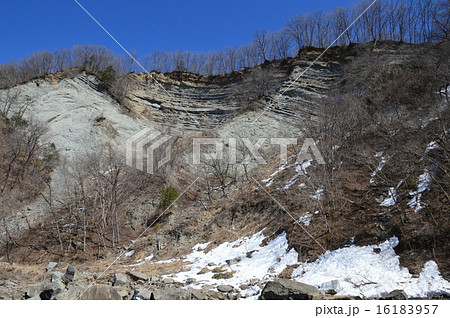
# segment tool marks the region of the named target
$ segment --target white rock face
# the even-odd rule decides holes
[[[149,125],[141,120],[134,119],[127,115],[119,104],[109,96],[92,88],[89,84],[95,83],[95,76],[86,77],[83,75],[73,79],[65,79],[55,84],[42,80],[38,80],[39,86],[33,81],[15,88],[21,91],[19,100],[23,101],[27,99],[32,101],[23,116],[29,120],[37,121],[45,125],[49,131],[45,137],[46,141],[54,143],[61,159],[70,162],[81,156],[98,151],[103,144],[110,143],[125,155],[124,147],[126,139]],[[57,186],[62,181],[63,172],[57,167],[53,176],[54,189],[61,188]],[[95,120],[101,118],[101,123]]]
[[[79,79],[65,79],[55,85],[41,80],[38,87],[33,81],[19,87],[22,97],[27,97],[33,99],[24,116],[29,119],[33,118],[45,124],[49,131],[48,138],[52,141],[63,156],[72,158],[78,154],[83,154],[89,151],[95,151],[98,142],[114,141],[119,145],[127,138],[138,131],[144,124],[127,116],[119,104],[106,94],[93,90],[90,86]],[[115,130],[109,133],[100,125],[95,125],[97,117],[105,117],[104,121]],[[91,76],[89,80],[95,80]]]

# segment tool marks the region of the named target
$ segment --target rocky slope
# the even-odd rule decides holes
[[[381,42],[333,48],[311,65],[323,50],[305,47],[296,58],[266,63],[256,68],[221,76],[209,77],[186,73],[127,74],[122,80],[126,87],[119,95],[112,87],[108,91],[96,76],[82,72],[70,77],[51,75],[4,91],[20,91],[17,107],[30,101],[24,117],[44,123],[48,130],[47,140],[55,144],[61,158],[51,177],[54,201],[61,205],[61,227],[69,235],[72,227],[65,212],[72,205],[82,213],[82,200],[66,201],[78,195],[71,189],[78,162],[110,144],[124,159],[126,140],[144,128],[150,127],[176,137],[171,161],[159,175],[126,194],[123,200],[129,205],[118,208],[124,219],[120,244],[103,244],[93,231],[82,249],[80,232],[69,240],[66,255],[56,257],[58,245],[48,202],[39,197],[31,204],[20,207],[4,218],[0,238],[4,244],[10,242],[8,254],[14,264],[3,263],[2,292],[10,298],[78,298],[82,294],[89,298],[196,299],[256,298],[304,297],[290,291],[301,287],[292,282],[273,283],[262,293],[265,284],[278,278],[287,278],[326,289],[334,280],[340,283],[338,296],[381,297],[396,289],[402,289],[411,297],[448,295],[448,193],[448,100],[438,72],[430,72],[431,66],[417,67],[418,56],[426,56],[441,64],[442,72],[449,63],[439,61],[443,47],[436,45],[417,46],[388,42]],[[195,166],[192,161],[192,137],[219,137],[227,145],[231,139],[249,138],[253,144],[265,137],[259,149],[267,164]],[[305,137],[314,138],[327,164],[318,166],[317,160],[296,162]],[[171,184],[183,195],[169,211],[160,208],[160,189]],[[373,270],[362,278],[350,269],[356,266],[347,256],[353,253],[373,260]],[[290,147],[286,161],[280,160],[280,146],[269,143],[270,138],[299,138],[298,145]],[[84,278],[78,283],[62,278],[69,262],[74,264]],[[326,272],[328,250],[340,261],[334,272]],[[59,262],[58,272],[42,273],[42,267],[50,261]],[[114,169],[105,169],[90,179],[108,177]],[[244,147],[238,147],[238,159],[248,154]],[[100,275],[112,262],[119,267]],[[311,297],[329,297],[315,291]],[[389,279],[378,273],[388,271]],[[30,245],[38,236],[44,239]]]

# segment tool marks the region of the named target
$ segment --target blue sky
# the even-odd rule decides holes
[[[189,1],[173,0],[110,0],[106,1],[92,0],[78,0],[127,49],[134,49],[143,54],[159,49],[171,51],[179,50],[204,51],[216,50],[229,46],[238,46],[252,41],[254,29],[262,28],[272,31],[282,28],[289,17],[305,12],[309,12],[319,9],[327,11],[339,6],[349,6],[357,0],[319,0],[315,1],[291,0],[193,0]],[[41,50],[51,51],[60,48],[69,48],[76,44],[94,44],[103,45],[118,53],[122,53],[121,49],[89,18],[73,0],[2,0],[0,7],[0,63],[24,57],[31,53]]]

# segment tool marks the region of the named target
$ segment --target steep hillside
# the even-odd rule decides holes
[[[173,281],[169,285],[203,289],[211,285],[232,285],[231,297],[259,297],[264,283],[279,276],[318,286],[337,279],[343,287],[337,294],[379,298],[394,289],[404,289],[412,298],[449,294],[450,257],[449,252],[449,173],[448,43],[417,45],[380,41],[332,48],[323,54],[323,49],[304,47],[296,57],[264,63],[255,68],[220,76],[207,77],[190,73],[130,73],[110,83],[103,82],[95,75],[80,71],[69,74],[54,74],[2,91],[0,101],[14,110],[23,110],[21,119],[43,123],[47,129],[41,143],[53,143],[59,158],[46,182],[41,182],[41,193],[3,213],[0,235],[2,252],[0,261],[13,277],[22,266],[31,266],[17,284],[3,289],[5,293],[15,289],[21,296],[44,262],[53,261],[75,264],[89,282],[107,282],[112,273],[129,269]],[[171,161],[152,175],[125,165],[126,140],[148,126],[173,137]],[[201,164],[193,163],[193,138],[218,138],[224,145],[224,161],[202,159]],[[366,258],[374,266],[363,275],[354,258]],[[289,140],[288,154],[284,159],[276,139]],[[130,284],[127,295],[145,293],[144,286]],[[247,146],[252,143],[266,163],[255,162],[255,155]],[[230,161],[233,139],[236,143],[236,162]],[[305,140],[314,140],[313,147],[302,149]],[[8,275],[1,276],[0,280],[14,280]],[[333,271],[329,271],[332,262],[338,262]],[[316,146],[324,162],[313,151]],[[250,162],[242,160],[252,153]]]

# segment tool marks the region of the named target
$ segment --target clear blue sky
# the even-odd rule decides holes
[[[289,17],[305,12],[311,12],[317,9],[330,10],[338,6],[347,6],[358,1],[354,0],[231,0],[193,0],[189,1],[173,0],[110,0],[106,1],[92,0],[77,0],[111,33],[128,49],[134,48],[142,55],[158,49],[172,51],[179,50],[204,51],[216,50],[229,46],[238,46],[252,41],[254,29],[262,28],[272,31],[282,28]],[[70,48],[76,44],[94,44],[103,45],[115,52],[122,53],[121,49],[89,18],[73,0],[2,0],[0,6],[0,63],[24,57],[31,53],[41,50],[51,51],[60,48]]]

